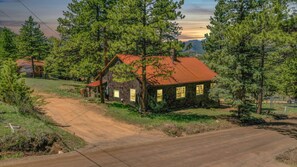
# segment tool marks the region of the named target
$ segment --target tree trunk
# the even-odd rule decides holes
[[[108,62],[108,55],[107,57],[108,49],[108,43],[107,38],[105,35],[104,44],[104,65],[107,66]],[[106,34],[106,30],[104,27],[104,31]]]
[[[104,91],[103,80],[103,74],[101,71],[100,76],[100,93],[101,103],[105,103]]]
[[[146,37],[142,37],[142,50],[143,52],[141,57],[142,69],[142,78],[141,95],[141,112],[143,113],[147,111],[147,86],[146,69],[146,64],[147,48],[147,42],[145,38]],[[143,27],[146,27],[147,25],[146,17],[147,13],[146,6],[146,1],[144,1],[143,8],[143,18],[142,23],[143,21]]]
[[[142,90],[141,94],[142,98],[141,96],[141,112],[143,113],[147,111],[147,89],[146,84],[147,86],[146,71],[146,65],[142,65],[142,81],[141,92]]]
[[[34,60],[34,56],[31,56],[32,72],[32,77],[35,78],[35,69]]]
[[[264,83],[264,69],[265,57],[265,53],[264,40],[262,46],[262,51],[260,65],[260,79],[259,86],[260,86],[258,98],[258,102],[257,113],[260,114],[262,113],[262,105],[263,99]]]

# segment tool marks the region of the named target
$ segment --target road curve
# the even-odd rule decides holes
[[[86,149],[66,154],[60,155],[37,157],[32,157],[18,160],[2,161],[0,163],[1,167],[77,167],[166,167],[195,167],[199,166],[212,167],[241,167],[245,166],[250,167],[281,167],[286,165],[275,161],[275,156],[290,148],[297,146],[297,140],[287,135],[283,135],[275,131],[249,127],[247,128],[237,128],[213,132],[180,138],[166,139],[160,141],[138,145],[115,148],[102,150],[98,147]]]

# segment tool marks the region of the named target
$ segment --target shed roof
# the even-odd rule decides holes
[[[213,80],[217,74],[209,68],[201,61],[194,57],[178,57],[176,61],[173,62],[171,57],[167,56],[153,56],[150,58],[156,57],[160,59],[159,63],[173,70],[173,74],[169,77],[163,78],[165,77],[149,77],[154,75],[157,71],[157,69],[152,67],[153,66],[147,66],[147,74],[148,82],[152,85],[158,86],[159,85],[172,85],[190,83],[194,83]],[[140,56],[130,55],[117,55],[117,56],[122,62],[126,64],[130,64],[138,60],[140,60]],[[136,71],[139,75],[141,74],[141,70]]]
[[[99,87],[100,85],[100,81],[95,81],[93,82],[92,82],[86,86],[90,87]]]
[[[31,60],[21,59],[20,59],[16,61],[18,67],[28,66],[32,66],[32,64]],[[44,61],[40,61],[34,60],[34,65],[37,66],[44,66]]]

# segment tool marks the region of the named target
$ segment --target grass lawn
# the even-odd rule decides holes
[[[33,89],[38,92],[53,93],[57,95],[65,97],[69,97],[76,98],[81,97],[80,93],[80,89],[85,87],[85,84],[84,84],[80,82],[64,80],[51,80],[41,79],[25,78],[26,84]]]
[[[109,111],[105,114],[118,120],[137,125],[149,129],[159,129],[171,136],[178,136],[194,134],[203,132],[208,131],[215,130],[224,129],[236,126],[251,124],[256,124],[270,120],[274,119],[276,115],[284,115],[293,116],[297,115],[297,108],[292,105],[282,104],[274,104],[273,107],[275,108],[269,108],[264,103],[265,110],[272,110],[271,114],[260,114],[252,113],[251,117],[243,119],[239,121],[237,118],[232,116],[230,109],[216,108],[207,109],[203,108],[198,108],[182,110],[168,113],[164,113],[158,114],[151,113],[146,115],[142,115],[138,113],[135,109],[116,103],[109,104]],[[282,111],[287,106],[286,112]]]
[[[86,144],[83,140],[67,132],[56,126],[49,123],[49,121],[41,120],[36,117],[29,115],[20,114],[14,107],[3,104],[0,103],[0,141],[3,140],[9,136],[17,136],[20,134],[27,134],[36,137],[40,136],[44,134],[51,134],[55,133],[61,137],[64,143],[64,144],[68,146],[68,151],[83,147]],[[24,153],[20,151],[16,151],[12,153],[6,155],[3,151],[1,155],[1,147],[0,149],[0,159],[15,158],[24,156]],[[20,126],[20,128],[16,130],[14,134],[9,127],[9,123],[15,126]],[[8,145],[12,143],[10,143],[4,143]],[[46,119],[45,117],[41,119]],[[20,138],[16,140],[21,140]]]
[[[194,134],[203,132],[208,131],[229,128],[235,126],[224,118],[229,117],[231,113],[223,109],[191,109],[178,111],[169,113],[153,114],[142,115],[137,112],[131,108],[126,106],[122,106],[116,103],[108,105],[109,110],[105,115],[110,116],[118,120],[126,122],[132,124],[138,125],[147,129],[157,129],[161,130],[165,133],[170,136],[178,136]]]
[[[280,114],[297,115],[297,104],[263,104],[264,111],[265,110],[271,110],[271,112],[279,114]]]

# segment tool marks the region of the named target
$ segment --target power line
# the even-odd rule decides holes
[[[1,10],[0,9],[0,13],[1,13],[5,16],[9,18],[11,20],[13,20],[8,14]]]
[[[43,24],[49,29],[53,32],[57,34],[58,36],[59,34],[57,32],[50,27],[43,21],[42,20],[42,19],[37,16],[33,11],[20,0],[16,0],[21,4],[23,5],[21,6],[23,6],[33,15]]]

